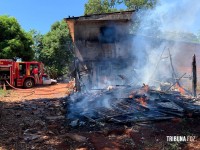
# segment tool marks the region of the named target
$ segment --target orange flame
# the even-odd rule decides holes
[[[129,94],[129,98],[133,98],[134,96],[137,92],[135,91],[131,91],[130,96]]]
[[[134,95],[131,94],[130,96],[129,94],[129,98],[133,98]]]
[[[135,100],[141,104],[141,105],[145,107],[147,105],[146,98],[141,97]]]
[[[183,96],[185,94],[185,90],[180,86],[176,83],[175,88],[178,89],[178,90]]]

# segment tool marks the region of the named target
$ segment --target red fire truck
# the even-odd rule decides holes
[[[44,67],[43,63],[35,61],[29,62],[17,62],[11,59],[0,59],[0,84],[2,83],[9,82],[6,84],[10,84],[12,86],[19,87],[30,88],[36,85],[36,82],[36,81],[33,75],[32,76],[32,71],[34,67],[38,67],[39,73],[39,83],[37,83],[38,84],[44,84],[44,78],[45,80],[47,76],[48,75],[44,74]],[[53,81],[51,82],[56,82],[57,81]],[[51,81],[51,79],[49,80]]]

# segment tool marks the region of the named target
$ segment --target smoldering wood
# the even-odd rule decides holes
[[[146,106],[142,106],[136,99],[145,96],[141,94],[133,96],[133,98],[118,98],[112,99],[112,104],[108,107],[93,107],[93,109],[88,111],[89,112],[84,112],[84,113],[83,117],[88,121],[96,124],[100,126],[104,126],[104,122],[109,122],[120,123],[151,121],[164,120],[171,119],[175,117],[184,117],[189,113],[195,114],[196,115],[200,115],[200,106],[195,104],[194,103],[192,98],[187,98],[179,93],[180,92],[172,91],[164,92],[150,89],[147,94],[151,97],[154,97],[154,100],[147,99],[146,102]],[[95,100],[96,102],[96,98],[91,99],[93,96],[90,97],[91,105]],[[109,94],[114,95],[111,93],[116,92],[117,92],[115,89],[111,91],[110,92],[105,94]]]
[[[179,82],[186,75],[186,73],[183,74],[181,77],[175,80],[174,84],[171,85],[165,92],[169,91],[175,84],[178,84],[181,87]],[[179,84],[178,83],[179,83]]]
[[[197,96],[196,92],[197,84],[197,75],[196,62],[196,57],[194,53],[192,64],[192,73],[193,75],[192,82],[193,96],[196,97]]]
[[[168,100],[170,101],[160,102],[157,103],[159,111],[164,113],[173,115],[181,117],[184,116],[184,109],[172,101]]]
[[[165,120],[169,120],[174,118],[175,117],[167,116],[158,116],[154,117],[142,116],[144,117],[140,116],[142,117],[127,116],[125,117],[127,118],[118,118],[120,117],[112,118],[109,120],[112,122],[117,122],[115,123],[125,124],[129,122],[135,123],[138,122],[144,122],[149,121],[147,122],[154,121],[158,121],[158,120],[160,121]]]

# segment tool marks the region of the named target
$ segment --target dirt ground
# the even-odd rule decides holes
[[[8,89],[6,95],[3,97],[1,97],[2,101],[7,102],[20,102],[26,100],[40,99],[55,98],[59,98],[67,96],[73,89],[74,83],[72,82],[69,83],[59,83],[55,85],[54,85],[36,86],[36,87],[29,89],[24,89],[18,88],[15,90],[7,88]]]
[[[0,150],[15,149],[31,149],[58,150],[116,150],[131,150],[146,149],[144,150],[175,149],[196,150],[200,149],[200,117],[175,118],[175,119],[165,121],[149,122],[143,122],[124,124],[118,124],[106,123],[98,124],[90,123],[80,126],[71,127],[65,117],[67,112],[66,106],[68,94],[73,91],[74,82],[69,83],[60,83],[56,85],[46,86],[40,86],[32,89],[10,90],[0,96]],[[167,136],[193,136],[194,138],[187,142],[171,142],[167,141]]]

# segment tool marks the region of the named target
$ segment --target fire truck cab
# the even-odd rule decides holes
[[[33,68],[36,67],[38,68],[39,74],[39,83],[37,83],[38,84],[43,84],[43,77],[45,77],[48,75],[44,74],[44,67],[43,63],[35,61],[29,62],[18,62],[14,61],[11,59],[0,59],[0,84],[5,83],[9,84],[8,83],[12,86],[18,87],[31,88],[36,85],[36,82],[36,81],[33,74],[32,73]]]

